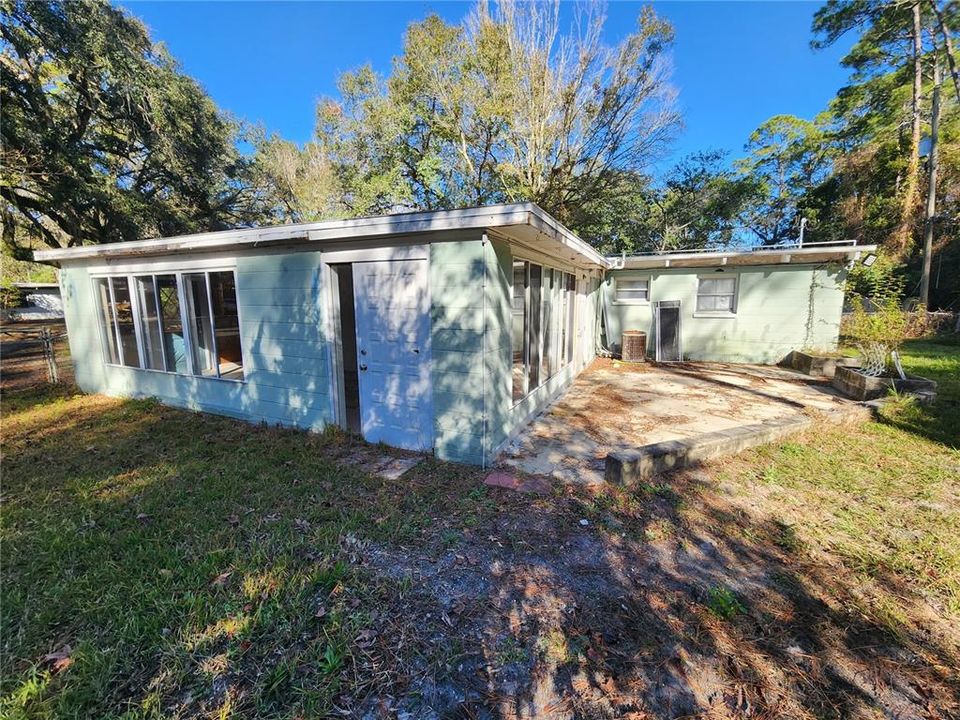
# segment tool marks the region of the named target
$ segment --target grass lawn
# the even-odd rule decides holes
[[[425,460],[400,481],[377,480],[349,464],[356,453],[384,453],[337,432],[312,436],[166,408],[155,403],[78,395],[68,388],[6,393],[3,400],[0,717],[315,717],[414,718],[599,717],[960,717],[960,344],[955,340],[912,342],[903,352],[906,369],[940,382],[939,400],[927,408],[903,400],[886,406],[879,421],[856,427],[826,427],[631,490],[560,487],[546,497],[485,489],[478,469]]]

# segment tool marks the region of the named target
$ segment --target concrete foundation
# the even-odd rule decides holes
[[[655,475],[681,469],[719,457],[735,454],[749,448],[773,442],[808,428],[821,419],[805,415],[769,419],[762,422],[703,434],[683,439],[656,443],[634,449],[611,452],[606,459],[605,480],[618,485],[629,485],[649,479]],[[836,422],[858,422],[870,419],[872,413],[870,409],[862,406],[853,406],[842,409],[833,410],[822,414],[822,420]]]
[[[831,378],[835,376],[838,367],[859,368],[860,362],[859,358],[834,357],[797,351],[792,351],[785,359],[782,364],[806,375]]]

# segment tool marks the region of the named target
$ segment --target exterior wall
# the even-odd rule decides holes
[[[596,277],[585,277],[585,271],[576,271],[577,282],[576,333],[573,359],[540,386],[516,403],[512,400],[512,286],[514,253],[508,243],[494,239],[490,244],[488,252],[488,293],[490,300],[488,307],[488,391],[491,395],[487,407],[488,424],[487,428],[488,462],[509,439],[564,391],[576,377],[596,356],[596,337],[595,333],[600,283]],[[547,264],[574,272],[574,268],[543,258]]]
[[[77,382],[81,390],[122,397],[154,397],[168,405],[227,415],[250,421],[319,430],[337,420],[331,389],[330,341],[325,337],[327,292],[321,254],[316,251],[266,251],[226,260],[219,268],[235,264],[245,378],[240,382],[105,365],[90,263],[70,263],[60,273],[66,319]],[[512,248],[507,240],[476,233],[429,244],[432,384],[436,457],[471,464],[490,464],[498,447],[560,393],[595,355],[595,322],[600,282],[578,270],[578,326],[574,360],[517,404],[512,403]],[[200,258],[183,255],[152,260],[139,261],[138,268],[143,274],[168,272],[171,265],[186,271]],[[121,265],[109,272],[127,272]]]
[[[733,362],[777,363],[792,350],[804,349],[835,350],[837,345],[843,302],[843,285],[847,271],[839,264],[821,266],[800,265],[725,267],[723,277],[738,274],[737,309],[734,317],[701,316],[695,312],[698,276],[710,276],[717,267],[696,268],[612,271],[604,284],[604,302],[607,344],[615,351],[619,351],[622,330],[640,330],[648,333],[648,354],[653,355],[655,346],[652,302],[663,300],[681,300],[682,355],[685,359]],[[649,303],[638,305],[614,303],[612,278],[646,278],[650,278]]]
[[[495,236],[455,242],[434,243],[431,247],[430,264],[434,407],[435,411],[435,451],[438,458],[474,464],[490,464],[499,448],[523,425],[565,389],[579,372],[595,355],[595,319],[600,286],[597,280],[585,280],[590,284],[580,301],[578,348],[573,361],[515,405],[512,400],[512,265],[514,256],[509,242]]]
[[[484,454],[484,419],[483,415],[485,378],[483,357],[486,257],[482,236],[478,235],[476,239],[435,243],[430,245],[430,268],[432,369],[433,402],[435,417],[435,455],[442,459],[481,465]]]
[[[97,310],[89,268],[72,264],[60,272],[70,346],[78,386],[85,391],[125,397],[155,397],[165,404],[237,417],[245,420],[318,430],[334,419],[330,393],[330,373],[327,342],[323,332],[320,284],[320,254],[313,251],[244,256],[236,259],[237,298],[240,316],[245,380],[240,382],[105,365],[103,360]],[[184,256],[176,258],[187,266],[191,258]]]

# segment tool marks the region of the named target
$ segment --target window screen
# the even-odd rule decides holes
[[[734,313],[736,305],[735,301],[737,281],[735,277],[724,277],[720,278],[703,278],[699,279],[696,310],[706,312],[719,312]]]
[[[615,281],[615,298],[616,302],[628,303],[635,302],[645,302],[649,300],[649,279],[617,278]]]

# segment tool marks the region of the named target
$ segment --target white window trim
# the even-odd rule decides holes
[[[694,300],[694,318],[735,319],[739,308],[739,282],[740,278],[739,273],[711,273],[713,274],[698,275],[696,292]],[[730,278],[734,279],[733,302],[733,307],[732,311],[719,310],[696,310],[700,294],[700,280],[725,279]],[[708,295],[717,295],[715,292]]]
[[[640,275],[638,276],[622,276],[624,277],[611,276],[612,281],[613,305],[644,306],[650,305],[650,301],[652,285],[652,277],[648,275]],[[634,281],[645,280],[647,283],[647,299],[618,299],[618,290],[617,286],[619,280],[629,280]]]
[[[110,362],[104,355],[103,328],[102,323],[98,322],[98,330],[101,335],[101,356],[104,366],[179,377],[218,381],[242,385],[247,383],[248,354],[243,339],[243,320],[237,291],[237,312],[241,357],[245,374],[242,379],[226,378],[199,374],[194,367],[192,345],[192,330],[187,331],[191,326],[188,319],[183,275],[204,273],[208,291],[208,304],[210,308],[212,324],[212,299],[209,292],[209,272],[233,272],[236,288],[237,266],[224,265],[221,260],[215,264],[202,263],[177,266],[184,269],[176,270],[145,265],[127,267],[125,272],[106,272],[99,270],[89,275],[94,301],[101,312],[99,295],[96,290],[97,279],[127,278],[131,294],[132,311],[134,315],[134,324],[138,347],[138,365],[127,365]],[[141,343],[139,295],[135,290],[135,277],[170,275],[176,276],[180,311],[189,372],[181,373],[164,369],[147,368],[144,364],[145,353]],[[110,301],[115,306],[113,283],[109,281]],[[123,357],[118,338],[118,353]]]
[[[578,361],[581,345],[580,334],[585,330],[580,314],[574,315],[572,331],[573,339],[572,355],[567,361],[561,357],[565,350],[560,344],[562,318],[560,316],[565,288],[562,283],[565,273],[573,278],[572,302],[568,312],[578,313],[582,311],[580,298],[581,294],[581,281],[575,266],[549,259],[523,249],[512,248],[510,287],[511,304],[514,290],[512,262],[526,262],[525,277],[525,318],[523,395],[515,400],[512,396],[512,380],[510,387],[511,406],[515,408],[538,390],[546,386],[549,382],[573,365],[575,375],[583,365]],[[550,340],[555,360],[552,373],[539,372],[537,387],[530,388],[529,377],[531,348],[528,335],[533,323],[526,322],[531,312],[531,265],[539,266],[541,270],[540,308],[540,331],[538,342],[540,353],[540,370],[543,370],[544,353],[548,351],[544,342],[544,325],[546,281],[547,272],[551,270],[560,278],[554,278],[551,312],[555,322],[554,335]]]

